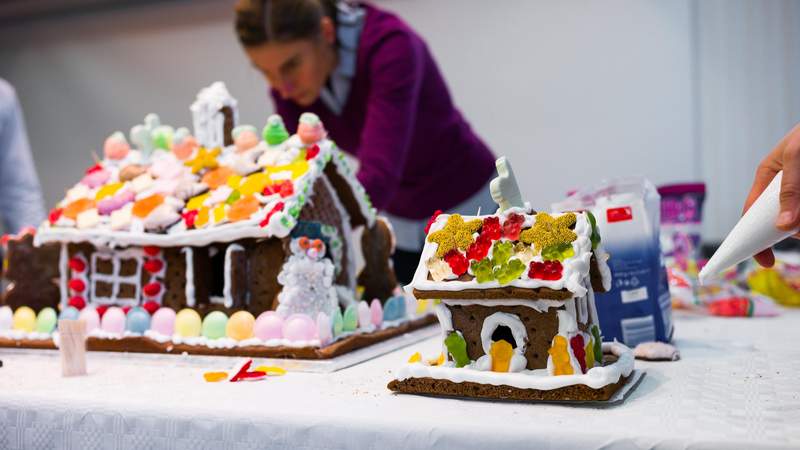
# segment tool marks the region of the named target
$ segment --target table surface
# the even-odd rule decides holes
[[[683,355],[679,362],[636,362],[648,374],[623,405],[605,408],[460,400],[393,394],[385,388],[393,369],[403,364],[414,350],[433,357],[440,349],[435,337],[332,374],[294,373],[257,382],[237,383],[205,383],[202,376],[203,371],[229,369],[236,360],[221,360],[219,367],[202,367],[187,357],[89,354],[89,376],[73,378],[60,378],[60,361],[56,352],[24,353],[0,350],[0,448],[130,449],[137,448],[286,448],[301,449],[334,448],[580,448],[721,448],[800,447],[800,311],[787,311],[781,317],[728,319],[676,314],[676,344]]]

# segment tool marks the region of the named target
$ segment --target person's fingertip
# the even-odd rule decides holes
[[[755,259],[762,267],[769,268],[773,266],[775,262],[773,253],[769,248],[759,253],[754,256]]]
[[[776,222],[776,226],[781,229],[789,231],[796,228],[797,214],[794,210],[785,210],[780,213]]]

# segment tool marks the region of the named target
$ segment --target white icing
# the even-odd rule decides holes
[[[452,316],[450,310],[443,304],[441,303],[436,305],[434,309],[437,318],[440,324],[440,331],[442,346],[442,353],[447,354],[447,349],[445,344],[445,340],[449,333],[454,330],[452,322]]]
[[[598,245],[594,252],[598,267],[600,272],[603,289],[607,292],[611,289],[611,280],[612,278],[611,271],[607,263],[609,256],[602,245]]]
[[[68,246],[65,242],[60,245],[59,260],[59,281],[60,303],[62,308],[66,307],[68,300],[68,273],[69,269],[68,260]]]
[[[583,384],[593,389],[598,389],[617,382],[623,377],[629,376],[634,368],[634,359],[632,351],[622,344],[615,342],[602,344],[603,351],[615,354],[618,358],[617,362],[604,366],[597,366],[588,370],[586,374],[551,376],[542,370],[524,370],[504,373],[478,370],[465,367],[461,368],[436,366],[429,366],[420,362],[407,364],[401,367],[396,373],[396,379],[401,381],[410,378],[419,378],[428,377],[436,379],[448,380],[455,383],[470,382],[496,386],[505,385],[525,389],[551,390],[568,386]]]
[[[549,309],[555,307],[560,307],[564,305],[564,300],[539,299],[535,300],[525,299],[499,299],[495,300],[475,299],[442,299],[442,302],[449,305],[479,305],[492,307],[501,306],[525,306],[533,309],[539,312],[545,312]]]
[[[181,250],[185,255],[185,263],[186,267],[185,274],[185,291],[186,305],[189,307],[194,307],[196,302],[195,295],[194,270],[193,257],[193,248],[188,246]]]
[[[238,244],[230,244],[226,249],[224,259],[224,280],[223,295],[224,301],[223,303],[226,308],[233,308],[232,283],[232,253],[235,251],[244,251],[244,247]]]
[[[526,369],[527,363],[527,358],[523,355],[515,352],[512,356],[509,366],[509,372],[520,372]]]
[[[225,107],[231,107],[234,127],[238,122],[238,115],[237,102],[229,93],[224,83],[216,82],[198,92],[196,100],[190,107],[192,113],[195,137],[200,144],[209,148],[224,146],[224,133],[225,117],[220,110]]]
[[[0,337],[9,339],[20,340],[47,340],[52,338],[51,333],[43,333],[35,331],[31,332],[20,330],[13,329],[9,330],[0,330]]]
[[[558,324],[558,334],[567,337],[568,335],[577,331],[577,325],[574,314],[567,310],[557,310]]]
[[[523,355],[527,346],[528,340],[526,328],[517,315],[502,312],[495,312],[484,319],[480,335],[483,350],[485,354],[490,354],[492,339],[492,335],[497,328],[502,325],[507,326],[511,331],[516,343],[514,350],[515,354]]]
[[[123,250],[111,251],[102,248],[91,254],[91,272],[92,276],[89,284],[91,288],[91,301],[94,303],[114,305],[127,305],[134,306],[138,305],[141,294],[141,280],[142,262],[144,254],[141,248],[130,248]],[[133,275],[125,276],[119,275],[122,259],[133,259],[136,263],[136,270]],[[112,285],[112,293],[110,297],[100,297],[95,294],[96,290],[96,284],[99,282],[104,282]],[[135,288],[135,294],[133,298],[118,298],[121,283],[133,285]],[[97,268],[98,260],[110,260],[112,263],[112,274],[106,274],[98,272]]]

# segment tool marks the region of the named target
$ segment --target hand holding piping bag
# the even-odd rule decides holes
[[[774,225],[780,230],[789,231],[797,230],[800,226],[800,123],[787,133],[776,146],[762,161],[757,168],[754,181],[745,203],[743,212],[747,211],[759,196],[767,187],[779,171],[783,170],[783,174],[780,188],[780,212]],[[772,249],[768,248],[755,255],[757,262],[765,267],[771,267],[774,263],[774,257]],[[793,237],[800,237],[796,233]]]

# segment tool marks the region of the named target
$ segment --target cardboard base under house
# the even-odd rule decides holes
[[[226,348],[215,348],[199,345],[175,344],[169,342],[161,343],[146,337],[134,336],[111,339],[93,337],[87,338],[87,347],[90,352],[118,352],[119,357],[134,358],[165,358],[173,364],[177,358],[186,364],[202,366],[218,365],[232,357],[247,357],[256,359],[259,364],[276,365],[291,371],[327,373],[342,369],[423,340],[437,334],[439,327],[429,326],[436,321],[435,317],[429,315],[414,319],[397,326],[369,333],[354,334],[343,338],[325,347],[249,346]],[[52,339],[13,339],[0,337],[0,348],[24,349],[28,351],[58,350]]]

